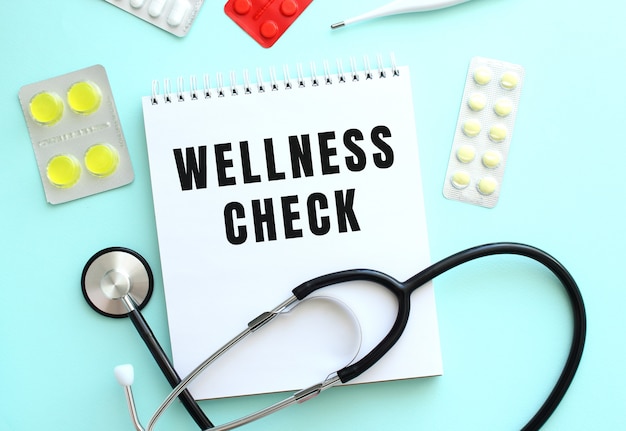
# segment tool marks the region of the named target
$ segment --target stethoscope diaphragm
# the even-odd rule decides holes
[[[137,309],[141,309],[146,305],[152,294],[153,288],[153,274],[146,260],[140,255],[134,251],[123,247],[111,247],[99,251],[89,259],[83,270],[81,280],[82,292],[87,302],[94,310],[103,315],[116,318],[125,317],[128,313],[128,309],[120,299],[127,297],[133,301]]]

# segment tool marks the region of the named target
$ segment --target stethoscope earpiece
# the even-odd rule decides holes
[[[131,298],[137,309],[141,309],[148,303],[153,291],[153,275],[150,267],[145,259],[135,251],[121,247],[109,247],[98,252],[88,260],[83,270],[81,280],[82,292],[88,304],[97,312],[108,317],[119,318],[128,316],[128,309],[120,299],[127,297]]]
[[[123,387],[128,387],[132,385],[134,381],[134,367],[130,364],[124,364],[114,367],[114,374],[118,383]]]

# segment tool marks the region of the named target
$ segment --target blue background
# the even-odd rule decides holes
[[[150,93],[152,79],[270,67],[303,63],[342,60],[395,53],[398,63],[410,66],[432,260],[437,260],[466,247],[493,241],[522,241],[542,248],[564,262],[580,285],[589,314],[588,342],[578,374],[560,407],[544,428],[548,430],[625,429],[625,374],[623,261],[625,192],[623,126],[626,114],[624,3],[608,0],[597,7],[561,0],[475,0],[447,10],[385,18],[331,31],[329,24],[384,4],[382,0],[362,0],[358,2],[314,1],[274,47],[264,50],[223,13],[223,2],[206,2],[188,36],[181,40],[101,0],[57,0],[53,2],[8,1],[3,8],[0,108],[2,159],[0,166],[0,287],[2,294],[0,321],[0,430],[132,430],[123,394],[111,374],[113,366],[128,361],[136,366],[135,392],[140,416],[145,421],[169,389],[128,320],[110,320],[96,314],[85,304],[80,291],[80,274],[87,259],[99,249],[117,244],[138,250],[151,263],[156,275],[156,293],[144,313],[165,347],[169,348],[140,98]],[[521,258],[497,257],[473,263],[441,277],[435,282],[445,374],[441,377],[332,389],[317,399],[248,426],[247,430],[312,429],[519,429],[532,416],[554,384],[567,354],[572,325],[568,302],[558,283],[543,268]],[[108,73],[136,174],[132,185],[58,206],[47,205],[17,94],[24,85],[93,65],[102,64]],[[490,210],[444,199],[442,187],[469,60],[477,55],[518,63],[526,67],[526,77],[499,204]],[[202,402],[207,413],[217,424],[278,400],[284,394]],[[179,404],[167,413],[158,429],[192,429],[196,428]]]

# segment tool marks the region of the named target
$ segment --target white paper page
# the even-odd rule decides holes
[[[248,322],[286,300],[295,286],[328,272],[356,268],[369,268],[383,271],[403,282],[430,263],[409,69],[402,67],[398,77],[388,71],[386,78],[361,79],[339,83],[335,75],[333,84],[310,85],[285,89],[279,81],[279,90],[260,93],[253,86],[251,94],[231,95],[227,88],[225,96],[194,100],[178,101],[174,93],[171,103],[152,104],[148,96],[143,103],[153,194],[174,364],[182,377],[247,326]],[[328,374],[345,366],[353,354],[355,330],[351,319],[339,312],[318,307],[315,317],[307,313],[268,325],[210,367],[191,387],[193,395],[202,399],[298,389],[323,380]],[[412,313],[406,331],[392,351],[354,382],[366,382],[439,375],[442,370],[433,286],[427,284],[412,295]],[[396,298],[379,286],[357,282],[323,289],[318,294],[339,297],[358,316],[363,336],[360,357],[371,350],[389,330],[396,316]],[[173,149],[185,156],[190,147],[206,176],[206,185],[183,191]],[[295,178],[288,137],[297,136],[301,146],[305,134],[310,140],[313,175]],[[274,214],[276,240],[269,240],[266,228],[261,241],[256,240],[253,218],[253,200],[265,211],[265,200],[270,198]],[[351,150],[343,143],[346,132],[360,149]],[[206,170],[200,158],[201,147],[206,147]],[[265,139],[271,139],[272,157],[266,151]],[[244,209],[245,217],[240,219],[232,208]],[[355,129],[363,133],[363,140],[355,140]],[[285,228],[284,207],[290,220]]]

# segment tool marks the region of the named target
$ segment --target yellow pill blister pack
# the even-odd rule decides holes
[[[471,61],[467,76],[448,166],[443,192],[446,198],[465,202],[489,208],[493,208],[498,202],[504,171],[509,149],[524,77],[524,69],[519,65],[481,57],[474,57]]]
[[[106,0],[107,2],[116,6],[143,20],[179,37],[185,36],[189,31],[204,1],[205,0]]]
[[[134,174],[106,71],[101,65],[91,67],[39,82],[23,86],[19,92],[19,98],[29,132],[47,201],[52,204],[59,204],[122,186],[134,181]]]

